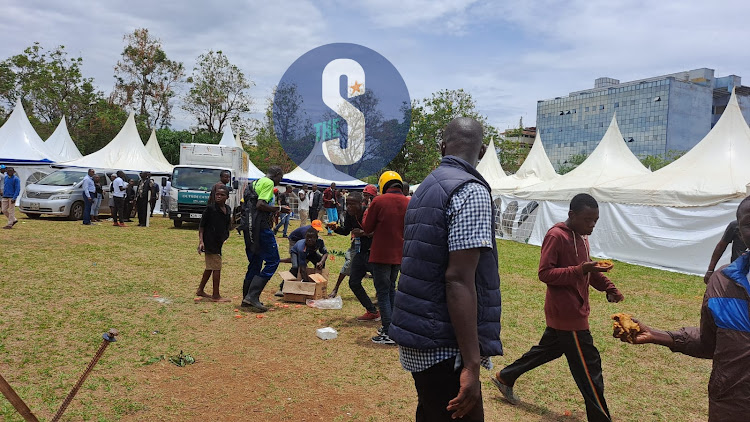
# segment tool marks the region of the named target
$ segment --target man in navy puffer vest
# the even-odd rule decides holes
[[[488,184],[474,168],[487,149],[483,142],[483,128],[475,119],[460,117],[450,122],[444,130],[441,146],[442,162],[422,183],[410,201],[405,218],[404,241],[400,278],[389,335],[398,344],[402,366],[413,374],[418,397],[416,421],[450,421],[453,416],[468,421],[484,421],[479,367],[491,368],[490,356],[502,355],[500,336],[501,299],[497,252],[494,234],[494,209]]]

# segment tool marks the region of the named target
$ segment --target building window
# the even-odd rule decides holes
[[[572,112],[574,114],[576,114],[576,109],[573,109]]]
[[[600,110],[604,110],[605,106],[604,108],[604,105],[600,105],[599,108]]]
[[[619,108],[619,102],[615,102],[614,105],[615,108]]]
[[[584,124],[584,129],[588,129],[589,124],[588,126],[588,124]]]
[[[636,104],[636,100],[631,100],[630,104],[633,105],[635,105]]]
[[[589,107],[585,107],[585,112],[589,112]]]
[[[600,122],[599,125],[599,127],[603,127],[603,122]]]

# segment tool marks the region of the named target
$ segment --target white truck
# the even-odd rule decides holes
[[[230,193],[227,204],[233,212],[233,223],[239,219],[240,205],[241,198],[248,181],[249,156],[240,146],[227,146],[214,144],[182,143],[180,147],[180,162],[173,170],[171,183],[169,213],[175,227],[181,227],[183,222],[199,222],[208,200],[211,188],[220,181],[220,175],[223,170],[228,170],[230,174]],[[165,179],[161,185],[167,184]]]

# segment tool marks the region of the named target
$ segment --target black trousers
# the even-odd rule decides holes
[[[124,209],[125,199],[122,197],[115,197],[113,198],[114,202],[114,207],[113,222],[118,222],[118,217],[120,223],[123,223],[125,219],[124,215],[125,213]]]
[[[423,371],[412,373],[418,397],[418,403],[416,411],[416,422],[455,422],[456,420],[451,418],[451,412],[446,411],[449,401],[457,397],[460,386],[459,376],[464,366],[454,369],[456,357],[438,363]],[[484,422],[483,404],[481,398],[472,411],[459,421],[465,422]]]
[[[593,343],[593,339],[589,330],[577,331],[563,331],[547,327],[538,345],[534,346],[520,358],[500,372],[501,379],[512,386],[521,375],[539,366],[565,355],[572,375],[585,401],[588,421],[593,422],[611,422],[610,416],[604,396],[604,385],[602,373],[600,355]]]
[[[147,216],[148,212],[148,199],[137,199],[136,203],[139,225],[146,225]]]

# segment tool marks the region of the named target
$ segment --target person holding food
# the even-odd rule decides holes
[[[747,369],[750,365],[750,319],[748,315],[750,300],[750,284],[748,277],[750,270],[750,255],[746,251],[730,264],[725,266],[710,276],[702,303],[700,323],[700,327],[684,327],[677,331],[664,331],[651,328],[636,320],[640,329],[631,343],[638,344],[651,343],[668,347],[672,351],[695,357],[714,360],[708,386],[709,409],[708,410],[708,422],[734,422],[747,421],[750,413],[750,373]],[[737,210],[738,230],[745,244],[750,243],[750,196],[741,202]],[[630,341],[621,337],[623,341]]]
[[[606,293],[608,301],[620,303],[625,297],[603,273],[611,269],[612,265],[603,265],[591,260],[588,237],[592,233],[599,216],[598,202],[589,194],[578,194],[571,201],[567,220],[552,227],[547,233],[543,241],[538,273],[540,280],[547,285],[545,304],[546,328],[538,345],[534,346],[520,358],[493,376],[491,380],[509,402],[514,405],[521,402],[514,392],[513,387],[517,379],[526,372],[565,355],[574,379],[585,401],[588,421],[612,421],[603,393],[604,387],[600,356],[589,330],[589,286]]]

